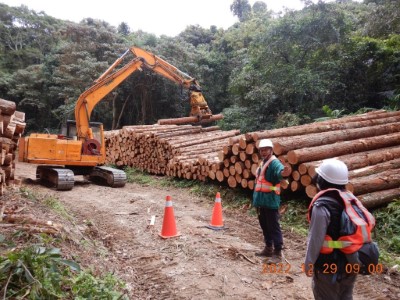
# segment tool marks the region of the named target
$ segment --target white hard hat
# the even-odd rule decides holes
[[[328,159],[323,161],[321,165],[316,169],[316,173],[322,177],[325,180],[330,183],[340,185],[344,185],[348,183],[348,169],[346,165],[342,161],[335,159]]]
[[[260,140],[258,147],[258,148],[262,148],[267,147],[273,148],[273,144],[271,140],[269,139],[264,139]]]

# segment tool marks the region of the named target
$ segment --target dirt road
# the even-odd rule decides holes
[[[313,299],[311,289],[311,279],[301,272],[301,266],[305,252],[306,242],[304,237],[300,237],[289,231],[284,231],[284,253],[285,259],[281,265],[276,268],[267,267],[254,253],[263,247],[261,231],[256,218],[243,211],[223,210],[225,230],[215,232],[205,227],[210,221],[214,200],[195,197],[186,190],[171,188],[160,189],[136,184],[128,184],[123,188],[116,189],[87,183],[80,179],[71,191],[60,192],[40,186],[35,180],[35,166],[19,162],[16,168],[16,177],[32,179],[22,181],[30,189],[42,194],[57,197],[74,217],[68,230],[72,236],[81,236],[81,240],[75,241],[74,248],[79,254],[79,262],[84,265],[93,265],[100,270],[108,270],[114,272],[126,282],[130,299]],[[381,274],[368,276],[358,276],[354,299],[400,299],[400,278],[398,274]],[[167,240],[160,237],[167,194],[172,197],[176,223],[181,236]],[[148,226],[152,215],[156,216],[155,226]],[[83,234],[91,238],[83,238]]]

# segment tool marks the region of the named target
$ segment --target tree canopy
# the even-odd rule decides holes
[[[251,6],[247,0],[232,0],[231,13],[238,18],[238,22],[226,30],[212,26],[208,29],[192,24],[175,37],[158,36],[141,31],[132,32],[125,21],[116,28],[104,21],[88,18],[78,23],[59,20],[40,12],[36,12],[25,6],[11,7],[0,3],[0,97],[16,102],[18,110],[26,112],[28,131],[57,130],[68,119],[74,119],[73,111],[77,98],[123,53],[133,45],[147,49],[198,80],[208,103],[214,113],[222,113],[226,116],[219,125],[226,129],[237,128],[244,132],[305,123],[324,116],[327,108],[348,114],[371,108],[398,109],[400,97],[400,2],[391,0],[366,0],[362,3],[353,1],[319,2],[315,4],[309,1],[301,11],[289,10],[279,14],[273,13],[263,1],[257,1]],[[92,121],[102,121],[108,130],[131,124],[151,124],[162,118],[180,117],[188,115],[189,107],[187,91],[158,75],[148,71],[135,73],[102,100],[92,115]]]

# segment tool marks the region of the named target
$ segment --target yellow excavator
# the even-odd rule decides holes
[[[118,86],[130,75],[136,71],[141,71],[145,69],[151,70],[188,89],[191,107],[190,120],[199,122],[203,120],[212,120],[213,116],[201,92],[201,88],[196,80],[159,57],[145,50],[135,47],[131,47],[108,68],[95,82],[92,86],[80,95],[75,106],[75,121],[67,121],[65,134],[61,135],[53,134],[33,133],[28,137],[21,138],[19,145],[19,161],[38,164],[36,171],[36,178],[52,184],[59,190],[70,190],[74,187],[74,175],[83,175],[94,181],[102,181],[112,187],[123,187],[126,182],[126,175],[124,171],[104,166],[105,160],[105,147],[103,127],[102,123],[89,121],[91,114],[96,105],[108,94]],[[135,56],[129,62],[117,69],[124,59],[130,53]]]

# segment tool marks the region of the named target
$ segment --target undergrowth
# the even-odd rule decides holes
[[[376,225],[374,234],[374,238],[378,243],[380,247],[381,253],[380,257],[389,264],[400,264],[400,200],[397,200],[384,207],[375,210],[373,214],[376,219]]]
[[[64,259],[61,250],[55,245],[63,242],[62,238],[48,235],[43,233],[35,234],[24,231],[15,230],[0,235],[0,299],[108,299],[128,299],[123,291],[125,284],[112,274],[96,274],[90,269],[83,269],[73,260]],[[40,196],[29,189],[21,187],[20,192],[21,196],[35,205],[43,205],[51,209],[62,218],[72,220],[72,217],[57,198],[50,196]]]
[[[25,298],[30,299],[122,299],[123,294],[115,290],[124,287],[123,283],[110,274],[107,274],[101,277],[96,277],[89,271],[81,270],[80,266],[74,261],[63,259],[59,248],[49,248],[38,245],[31,245],[21,249],[10,249],[4,255],[0,256],[0,281],[2,288],[0,291],[3,299],[21,299]]]

